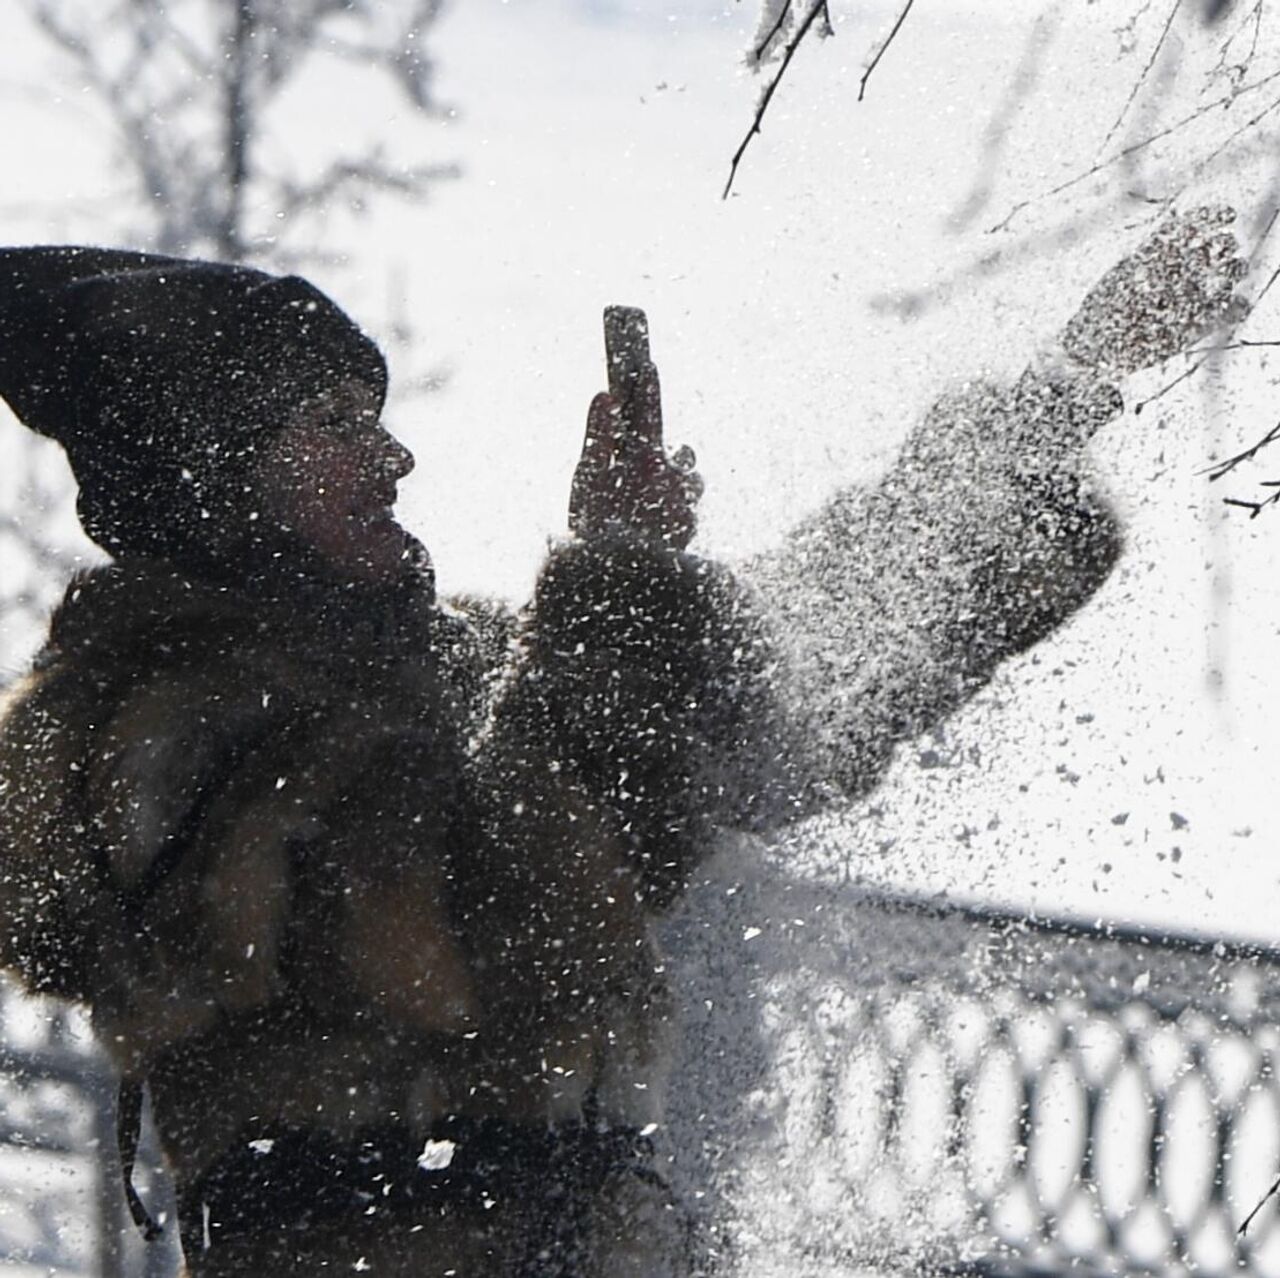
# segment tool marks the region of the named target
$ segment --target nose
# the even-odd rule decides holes
[[[384,433],[381,442],[382,446],[379,461],[384,472],[396,481],[404,478],[412,472],[415,466],[415,459],[411,451],[397,439],[388,433]]]

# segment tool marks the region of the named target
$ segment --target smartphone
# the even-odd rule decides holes
[[[641,379],[651,366],[648,323],[645,313],[641,308],[614,305],[604,308],[603,318],[609,393],[618,402],[624,423],[630,427],[634,421],[633,407]]]

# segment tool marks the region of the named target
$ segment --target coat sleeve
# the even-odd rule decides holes
[[[664,905],[680,891],[717,827],[764,825],[774,804],[786,801],[784,724],[775,704],[771,655],[747,598],[724,568],[622,532],[568,543],[553,552],[539,579],[514,662],[499,692],[478,756],[488,802],[505,840],[518,842],[535,827],[560,831],[579,822],[606,826],[651,905]]]
[[[878,780],[898,743],[919,734],[951,712],[988,681],[1001,661],[1041,640],[1081,606],[1102,583],[1119,555],[1119,527],[1089,474],[1083,450],[1089,436],[1121,407],[1113,387],[1032,371],[1011,389],[972,384],[940,402],[913,432],[899,458],[876,488],[846,488],[792,533],[781,547],[746,565],[741,573],[768,602],[771,638],[783,664],[786,695],[801,725],[810,794],[864,795]]]

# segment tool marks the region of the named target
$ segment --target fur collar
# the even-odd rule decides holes
[[[300,572],[292,576],[281,569],[237,582],[198,578],[163,560],[133,558],[90,570],[73,578],[51,619],[48,642],[37,660],[37,668],[99,654],[175,642],[223,642],[252,637],[307,654],[356,659],[378,652],[383,658],[399,656],[424,658],[458,625],[436,608],[429,583],[411,577],[384,588],[353,585]]]

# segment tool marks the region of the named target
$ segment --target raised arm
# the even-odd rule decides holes
[[[679,892],[717,825],[765,821],[765,808],[781,796],[769,743],[773,707],[771,669],[759,626],[727,571],[688,552],[701,485],[687,450],[669,458],[664,448],[657,374],[650,369],[641,390],[637,421],[627,422],[609,395],[598,395],[590,407],[584,450],[573,480],[569,521],[576,535],[553,551],[540,577],[511,676],[500,694],[478,759],[488,795],[497,797],[498,846],[523,848],[521,855],[561,865],[554,889],[565,897],[567,870],[578,864],[592,883],[617,872],[635,876],[635,889],[649,905],[663,905]]]
[[[960,705],[989,679],[1000,661],[1045,637],[1085,602],[1104,580],[1120,553],[1120,532],[1091,471],[1085,448],[1095,432],[1123,409],[1116,383],[1126,375],[1167,358],[1240,309],[1232,288],[1243,272],[1226,212],[1209,210],[1172,221],[1104,276],[1066,326],[1056,347],[1033,364],[1011,388],[971,382],[940,401],[911,434],[899,458],[876,488],[847,487],[791,533],[781,547],[752,561],[741,572],[768,603],[773,642],[784,660],[787,695],[803,725],[810,775],[854,797],[873,787],[898,743],[923,731]]]

